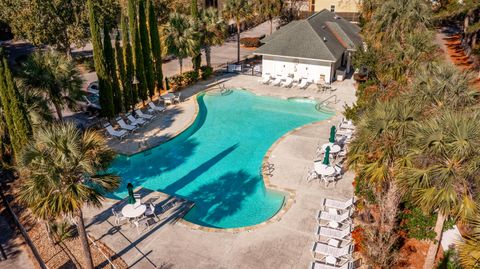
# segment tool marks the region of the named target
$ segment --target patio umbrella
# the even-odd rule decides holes
[[[167,93],[169,92],[170,88],[169,82],[167,76],[165,79],[165,85]]]
[[[134,197],[133,189],[133,185],[130,183],[127,184],[128,194],[128,204],[135,204],[136,201]]]
[[[330,151],[330,147],[328,147],[330,146],[326,147],[325,152],[323,163],[323,164],[328,166],[329,164],[330,166],[329,159]]]
[[[332,126],[330,132],[330,136],[329,141],[330,143],[334,143],[335,142],[336,128],[335,126]]]

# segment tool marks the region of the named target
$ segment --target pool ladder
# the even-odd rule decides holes
[[[327,108],[329,110],[333,110],[330,106],[329,108],[329,104],[331,104],[332,102],[328,102],[329,100],[333,98],[333,103],[334,104],[338,103],[339,100],[338,99],[337,95],[333,95],[321,101],[317,102],[316,107],[315,105],[316,110],[321,111],[325,109],[323,108]]]

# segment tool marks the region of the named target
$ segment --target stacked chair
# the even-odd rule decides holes
[[[349,269],[353,268],[353,260],[352,255],[354,248],[351,236],[353,225],[351,218],[352,213],[354,209],[354,197],[345,201],[339,201],[331,199],[323,199],[321,206],[317,216],[317,220],[319,225],[315,234],[317,238],[312,247],[312,255],[315,261],[310,264],[309,268],[314,269]]]

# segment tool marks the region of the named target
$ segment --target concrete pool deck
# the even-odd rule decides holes
[[[275,169],[268,179],[270,183],[284,189],[290,189],[295,193],[294,200],[290,208],[280,217],[274,216],[269,224],[243,231],[231,232],[210,232],[191,228],[182,221],[178,221],[173,213],[167,213],[161,216],[159,221],[148,230],[139,235],[127,223],[116,228],[110,209],[122,202],[106,201],[100,209],[88,208],[84,213],[88,227],[89,234],[105,243],[129,265],[135,268],[306,268],[313,259],[311,255],[311,248],[316,239],[315,230],[317,226],[316,215],[322,198],[330,198],[345,200],[353,195],[353,172],[348,171],[338,183],[327,187],[315,181],[306,182],[307,171],[312,168],[317,145],[327,143],[331,124],[337,124],[342,117],[343,105],[352,103],[355,99],[355,91],[353,82],[349,80],[333,84],[338,89],[332,93],[318,93],[314,85],[305,90],[293,88],[288,89],[259,84],[260,78],[240,75],[222,79],[221,83],[230,88],[246,88],[257,94],[283,98],[296,97],[312,97],[323,100],[334,94],[339,101],[332,105],[336,110],[336,114],[331,119],[308,125],[284,136],[272,146],[266,159]],[[152,127],[145,132],[155,133],[149,139],[172,136],[188,127],[195,114],[195,104],[191,96],[212,85],[207,83],[181,91],[188,98],[182,104],[170,107],[169,110],[182,110],[169,119],[171,124],[163,130],[156,130]],[[132,137],[132,142],[112,143],[115,149],[135,150],[129,145],[136,142]],[[155,192],[157,199],[164,194]],[[156,121],[163,122],[161,116]]]

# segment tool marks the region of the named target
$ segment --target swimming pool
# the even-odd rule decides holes
[[[263,158],[270,146],[283,135],[294,128],[313,122],[329,118],[331,114],[316,111],[314,103],[293,101],[255,95],[246,90],[233,90],[227,95],[215,95],[207,93],[198,95],[199,112],[195,121],[188,129],[168,142],[144,152],[129,157],[120,155],[108,170],[122,176],[122,185],[118,191],[112,194],[115,198],[123,198],[127,196],[126,184],[131,181],[135,186],[139,186],[173,195],[180,196],[196,203],[184,218],[188,221],[205,226],[219,228],[236,228],[254,225],[267,220],[276,214],[283,205],[284,195],[279,192],[266,189],[260,172]]]

